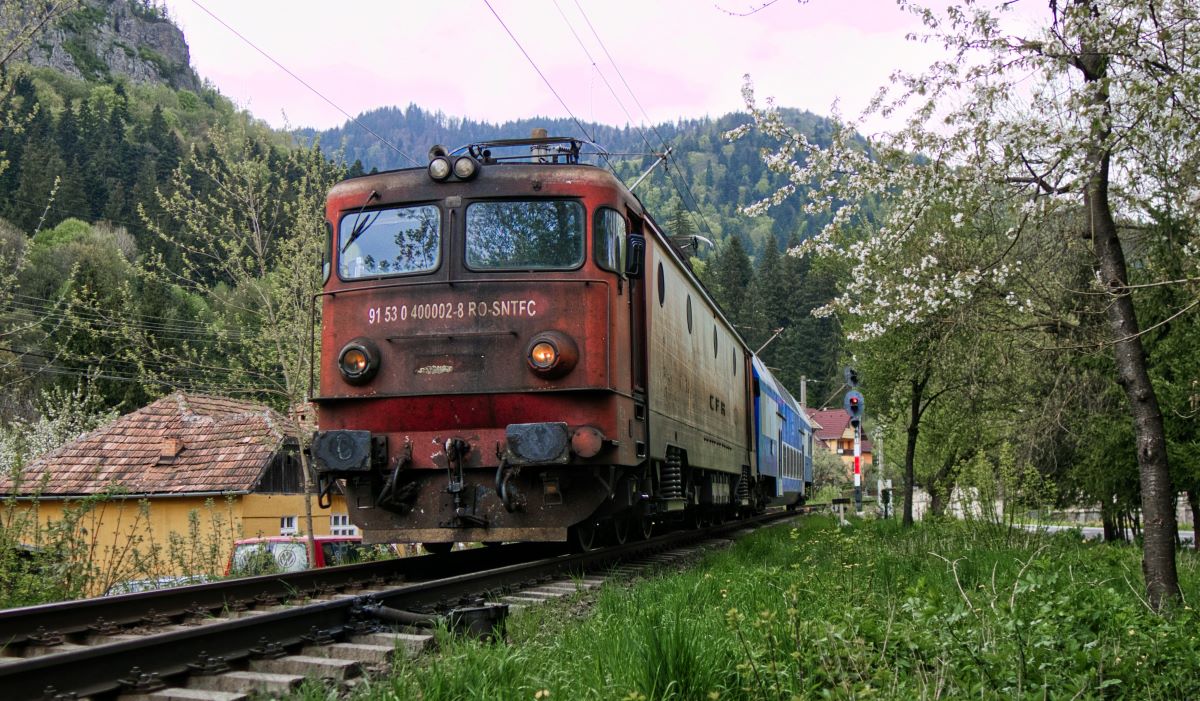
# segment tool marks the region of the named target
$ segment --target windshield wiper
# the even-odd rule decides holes
[[[368,229],[379,216],[382,212],[373,212],[374,216],[362,217],[363,212],[368,204],[378,196],[378,192],[373,189],[356,216],[358,217],[350,235],[339,253],[344,253],[352,243]]]

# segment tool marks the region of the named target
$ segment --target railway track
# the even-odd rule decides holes
[[[277,696],[312,676],[342,681],[361,674],[364,668],[386,665],[394,654],[415,654],[432,643],[431,635],[411,631],[438,622],[479,635],[489,634],[512,606],[524,606],[600,583],[596,575],[640,558],[648,562],[669,552],[792,515],[774,512],[701,530],[675,532],[644,541],[572,555],[556,553],[542,545],[524,544],[210,583],[179,588],[0,611],[0,689],[5,699],[139,698],[234,701],[252,690]]]

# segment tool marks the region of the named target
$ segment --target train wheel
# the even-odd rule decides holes
[[[433,543],[424,543],[422,544],[427,553],[434,554],[441,554],[450,552],[455,544],[451,542],[435,542]]]
[[[627,516],[617,516],[612,521],[612,530],[614,543],[618,545],[624,545],[629,539],[631,529],[631,518]]]
[[[579,552],[585,552],[590,550],[594,547],[595,543],[597,529],[595,523],[589,520],[577,524],[569,528],[569,540],[573,549]]]
[[[635,534],[640,540],[647,540],[652,537],[654,528],[654,521],[648,516],[642,516],[641,518],[636,520],[637,527]]]

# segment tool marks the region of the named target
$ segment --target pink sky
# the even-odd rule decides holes
[[[931,48],[903,40],[917,25],[890,0],[814,0],[808,4],[782,0],[748,17],[738,17],[721,10],[742,11],[762,3],[758,0],[491,0],[492,5],[578,119],[621,125],[631,121],[603,81],[607,78],[636,124],[647,121],[616,75],[580,12],[581,6],[652,122],[724,114],[741,108],[742,75],[751,74],[760,97],[775,96],[778,104],[827,114],[837,98],[845,115],[854,117],[895,68],[919,69],[929,63]],[[381,106],[414,104],[451,115],[493,121],[533,116],[568,116],[482,0],[411,1],[331,0],[198,0],[209,10],[352,115]],[[267,60],[189,0],[167,0],[170,14],[185,30],[195,68],[235,102],[273,125],[331,127],[347,121],[343,115]],[[577,33],[599,68],[594,68],[570,29]]]

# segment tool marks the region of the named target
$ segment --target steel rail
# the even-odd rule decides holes
[[[545,557],[549,549],[540,544],[516,544],[499,548],[475,549],[444,554],[402,558],[288,573],[229,579],[215,582],[134,593],[0,610],[0,646],[20,645],[39,635],[85,633],[100,621],[110,625],[135,625],[154,617],[174,617],[192,614],[201,609],[212,611],[256,603],[264,598],[287,599],[328,587],[341,588],[371,585],[387,579],[423,580],[496,567],[499,561],[516,562]]]
[[[235,660],[249,657],[265,647],[291,648],[304,642],[306,636],[315,641],[326,635],[338,638],[347,633],[361,617],[363,606],[378,604],[405,610],[433,608],[468,597],[477,597],[568,573],[581,573],[604,568],[634,556],[655,552],[793,515],[789,513],[770,513],[701,530],[675,532],[649,540],[573,555],[561,555],[475,572],[465,572],[431,581],[407,584],[368,594],[321,601],[238,618],[219,619],[136,639],[102,644],[0,664],[0,687],[10,699],[39,699],[58,695],[93,696],[116,692],[133,673],[134,665],[142,673],[164,677],[188,672],[189,666],[206,656]],[[333,569],[313,571],[328,576]],[[95,600],[72,603],[85,605]],[[210,588],[202,584],[197,591]]]

